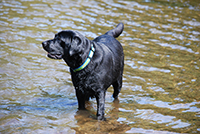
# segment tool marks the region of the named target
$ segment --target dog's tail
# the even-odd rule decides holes
[[[124,28],[124,24],[122,23],[120,23],[117,25],[118,26],[113,29],[105,33],[105,34],[115,37],[113,38],[117,38],[122,32]]]

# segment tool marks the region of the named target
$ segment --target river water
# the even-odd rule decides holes
[[[46,133],[50,134],[59,133],[124,133],[154,133],[165,134],[188,133],[200,133],[200,4],[199,0],[137,0],[133,1],[129,0],[99,0],[95,1],[87,0],[74,0],[76,1],[60,0],[1,0],[0,3],[0,133],[14,133],[18,134],[23,133]],[[95,119],[96,109],[96,100],[94,99],[87,103],[87,111],[77,111],[77,102],[69,71],[69,67],[61,60],[53,60],[46,57],[46,53],[41,46],[41,42],[54,37],[54,34],[62,30],[77,30],[91,40],[100,35],[115,27],[119,22],[123,22],[125,26],[124,32],[118,39],[123,45],[125,56],[125,63],[123,83],[123,87],[119,96],[119,101],[113,101],[112,94],[113,90],[112,87],[108,89],[106,96],[105,114],[107,121],[98,121]]]

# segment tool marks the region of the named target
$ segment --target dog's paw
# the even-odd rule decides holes
[[[97,116],[97,120],[102,121],[106,121],[106,118],[103,116]]]

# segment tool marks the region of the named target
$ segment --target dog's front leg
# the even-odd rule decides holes
[[[105,107],[104,109],[105,105],[105,91],[99,91],[101,92],[97,93],[96,97],[97,105],[97,119],[100,120],[105,120],[104,117],[104,113]]]
[[[78,89],[76,89],[76,95],[78,102],[78,109],[81,110],[85,110],[85,95],[82,90]]]

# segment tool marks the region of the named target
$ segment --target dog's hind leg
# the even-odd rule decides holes
[[[113,98],[117,99],[118,97],[119,92],[120,93],[122,86],[122,75],[120,75],[117,80],[118,81],[116,81],[112,84],[114,89]]]

